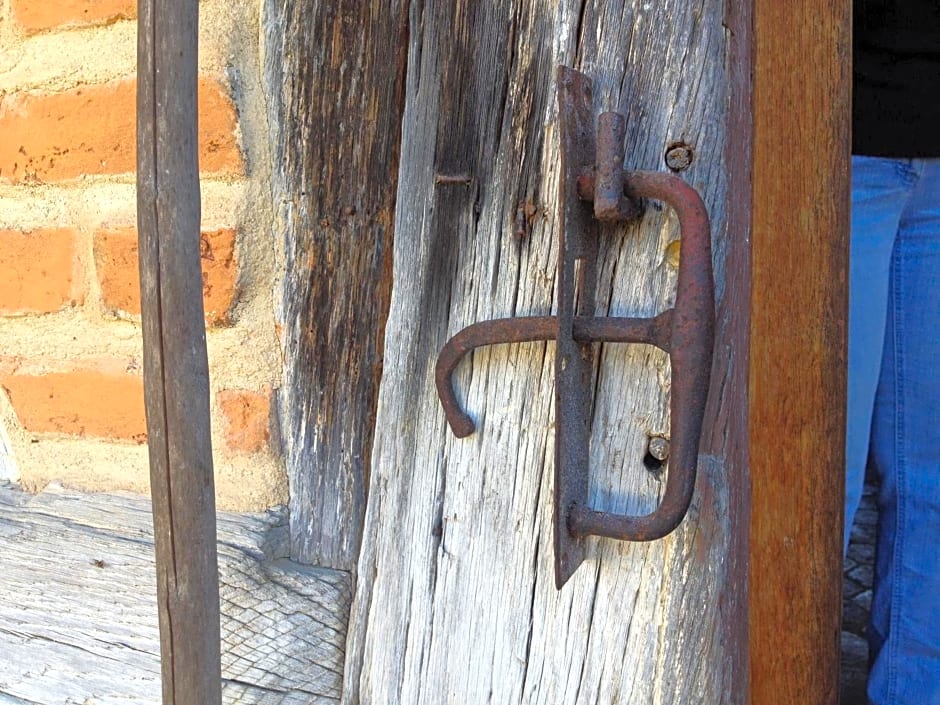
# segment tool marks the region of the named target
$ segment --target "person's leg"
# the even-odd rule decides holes
[[[862,494],[869,447],[872,412],[881,364],[891,255],[902,211],[909,196],[912,181],[905,169],[909,161],[869,157],[852,157],[852,208],[849,269],[849,322],[846,451],[846,495],[844,548],[848,546],[852,522]]]
[[[872,667],[869,683],[869,700],[875,705],[920,705],[940,702],[940,160],[914,160],[912,167],[918,179],[901,221],[892,263],[888,321],[882,371],[876,399],[871,451],[882,483],[879,492],[880,518],[872,615],[869,627]]]

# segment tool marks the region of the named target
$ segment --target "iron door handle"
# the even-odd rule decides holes
[[[476,429],[472,420],[461,408],[453,388],[453,372],[466,354],[478,346],[556,339],[556,407],[554,539],[556,587],[561,588],[584,558],[584,536],[593,535],[636,542],[658,539],[673,531],[685,517],[694,491],[698,451],[709,384],[714,338],[714,295],[709,218],[699,194],[679,178],[665,173],[623,171],[625,119],[617,113],[601,114],[595,143],[590,78],[567,67],[558,67],[558,92],[562,166],[558,272],[559,310],[557,316],[509,318],[476,323],[458,332],[443,347],[436,362],[436,386],[448,423],[457,437],[467,436]],[[633,516],[593,510],[588,504],[588,473],[595,341],[652,344],[669,353],[672,372],[671,403],[671,450],[664,493],[657,509],[649,515]],[[618,222],[636,218],[640,213],[638,198],[659,199],[672,207],[679,218],[681,241],[675,306],[653,318],[594,317],[594,283],[597,254],[597,220]],[[577,260],[581,262],[579,279],[575,281]]]

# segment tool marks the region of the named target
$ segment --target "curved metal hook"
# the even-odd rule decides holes
[[[435,378],[438,394],[448,422],[455,436],[462,438],[474,433],[475,425],[471,418],[462,410],[453,387],[452,373],[465,355],[475,348],[493,344],[530,342],[557,338],[558,322],[555,316],[498,319],[474,324],[463,329],[446,342],[439,354],[435,370]]]

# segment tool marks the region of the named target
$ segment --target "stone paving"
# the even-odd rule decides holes
[[[844,567],[843,598],[842,665],[842,684],[840,705],[866,705],[865,686],[868,664],[868,650],[865,634],[872,597],[872,583],[877,515],[875,496],[876,488],[870,484],[865,487],[864,494],[852,528],[850,544]]]

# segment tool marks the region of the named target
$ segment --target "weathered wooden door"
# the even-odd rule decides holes
[[[729,259],[737,233],[729,229],[728,138],[731,50],[723,2],[474,2],[412,3],[396,219],[392,292],[357,590],[350,621],[344,700],[349,703],[674,703],[742,701],[747,676],[740,650],[747,618],[742,550],[744,459],[729,445],[746,432],[740,393],[746,383],[745,352],[732,337],[729,298],[738,284]],[[478,432],[460,441],[447,429],[433,384],[435,357],[447,338],[471,323],[492,318],[549,314],[556,309],[559,149],[555,77],[557,65],[573,66],[593,77],[595,111],[618,110],[627,118],[627,167],[665,171],[664,155],[674,145],[686,146],[691,164],[681,175],[703,195],[714,223],[715,262],[721,300],[719,343],[708,432],[700,456],[698,489],[690,516],[672,536],[649,544],[589,540],[586,561],[560,592],[554,585],[552,538],[554,344],[499,345],[478,351],[458,371],[458,393],[477,421]],[[646,345],[604,345],[599,357],[593,418],[591,495],[596,508],[635,514],[650,513],[662,492],[663,468],[644,465],[650,437],[669,436],[670,367],[666,354]],[[597,315],[651,316],[669,307],[675,294],[677,221],[669,210],[652,205],[639,225],[601,228]]]
[[[814,488],[824,471],[838,478],[841,388],[838,275],[844,262],[844,179],[837,162],[847,152],[845,91],[847,3],[749,1],[391,0],[380,3],[269,1],[269,82],[284,92],[271,121],[281,127],[275,189],[286,237],[284,434],[292,485],[292,557],[354,572],[356,580],[346,647],[345,704],[425,703],[747,703],[752,669],[754,704],[833,703],[838,619],[838,481]],[[717,317],[715,358],[692,509],[678,531],[652,544],[589,540],[586,561],[561,591],[554,587],[552,544],[554,344],[498,345],[478,351],[458,368],[458,391],[479,429],[465,440],[450,434],[434,388],[434,362],[445,340],[468,324],[493,318],[553,314],[557,309],[559,134],[554,81],[558,64],[576,68],[593,78],[595,111],[617,110],[627,117],[626,168],[665,171],[671,166],[703,196],[712,220]],[[591,497],[595,507],[640,515],[656,507],[668,469],[647,457],[650,437],[670,436],[668,357],[648,346],[603,344],[598,353],[591,437]],[[601,228],[597,315],[650,316],[671,306],[675,292],[677,222],[670,210],[652,203],[639,225]],[[774,324],[794,286],[788,277],[822,261],[798,300],[798,336]],[[831,146],[829,172],[810,167],[813,151]],[[822,226],[833,229],[821,255],[806,251]],[[762,516],[755,524],[759,549],[749,546],[752,494]],[[817,463],[787,485],[788,462],[807,462]],[[782,659],[767,643],[785,630],[788,657]],[[802,366],[789,385],[779,378],[782,364]],[[751,306],[761,327],[758,343],[751,338]],[[763,474],[750,481],[749,448]],[[825,329],[833,342],[819,355],[817,341]],[[773,437],[777,422],[798,434]],[[818,624],[811,630],[798,623],[809,613]],[[751,257],[762,288],[751,284]],[[752,348],[762,368],[748,369]]]

